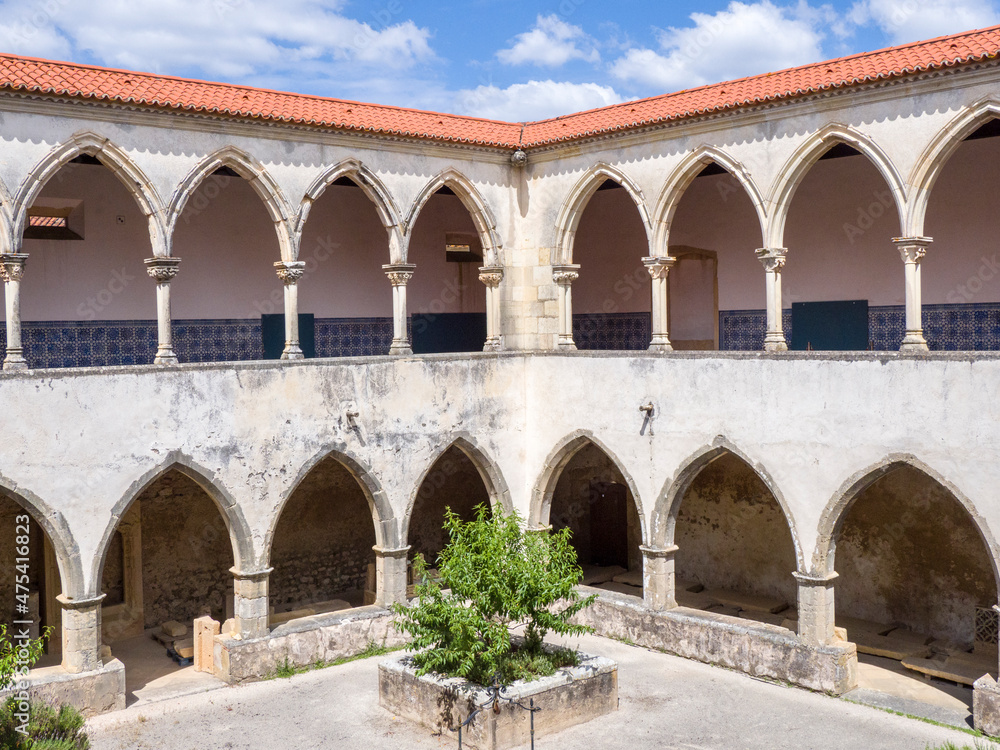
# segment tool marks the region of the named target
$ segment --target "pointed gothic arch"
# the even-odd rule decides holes
[[[151,181],[126,152],[107,138],[90,131],[81,131],[51,151],[35,165],[19,187],[13,203],[11,231],[13,248],[19,246],[27,222],[28,211],[50,179],[61,169],[78,156],[86,155],[98,158],[123,184],[136,201],[141,211],[147,218],[153,256],[169,254],[169,235],[163,203]]]
[[[298,247],[312,206],[323,194],[329,185],[342,178],[348,178],[358,186],[372,202],[387,233],[389,245],[389,263],[403,263],[403,240],[401,234],[399,212],[392,195],[375,173],[357,159],[348,158],[324,170],[312,183],[306,191],[296,217],[294,233]]]
[[[955,153],[968,136],[993,119],[1000,119],[1000,100],[988,98],[966,108],[937,133],[921,154],[910,175],[908,183],[911,191],[904,227],[904,236],[915,237],[924,236],[926,216],[932,191],[938,179]]]
[[[554,261],[558,264],[572,264],[575,236],[582,216],[592,196],[605,181],[611,180],[619,184],[628,192],[638,211],[649,243],[653,242],[653,229],[645,198],[639,186],[620,170],[604,162],[600,162],[588,170],[580,179],[560,208],[556,222],[555,255]],[[652,246],[648,252],[653,254]]]
[[[483,246],[484,260],[486,266],[498,266],[503,264],[502,245],[498,232],[495,218],[489,206],[472,182],[459,171],[449,168],[434,177],[420,190],[413,202],[402,225],[404,236],[408,239],[412,234],[413,228],[422,209],[431,196],[444,186],[451,189],[469,212]],[[402,262],[407,262],[405,256]]]
[[[686,155],[679,165],[674,169],[658,199],[652,216],[653,236],[653,246],[659,254],[666,255],[669,244],[669,232],[677,209],[692,182],[706,166],[714,164],[724,169],[741,185],[752,204],[759,220],[762,240],[767,227],[767,214],[764,197],[749,172],[743,164],[719,148],[713,146],[703,145]]]
[[[261,162],[235,146],[226,146],[207,156],[193,168],[175,188],[168,207],[166,226],[171,236],[187,203],[204,180],[220,168],[225,167],[231,169],[247,182],[262,201],[274,225],[279,245],[281,260],[290,261],[298,259],[298,248],[291,227],[293,220],[289,204],[281,188]]]
[[[900,230],[905,226],[906,196],[905,185],[897,169],[883,149],[866,135],[852,127],[831,123],[808,137],[791,155],[779,173],[770,191],[766,205],[769,217],[765,234],[765,248],[784,248],[784,233],[790,208],[797,188],[821,156],[838,143],[846,144],[864,155],[878,170],[892,194],[897,212]]]

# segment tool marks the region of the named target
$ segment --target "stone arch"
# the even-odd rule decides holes
[[[163,204],[155,188],[147,176],[132,160],[127,153],[107,138],[89,131],[83,131],[74,135],[47,154],[31,171],[19,187],[14,203],[11,231],[12,235],[12,247],[18,247],[27,221],[28,211],[46,184],[56,173],[73,159],[84,154],[97,158],[116,175],[134,197],[142,212],[147,218],[153,255],[169,255],[169,244]]]
[[[495,218],[487,203],[471,181],[460,172],[454,169],[447,169],[434,177],[424,186],[412,203],[403,225],[403,235],[408,239],[411,234],[420,211],[433,194],[443,187],[451,189],[469,212],[473,221],[483,246],[485,266],[502,266],[502,243],[499,237]],[[406,262],[405,251],[401,262]]]
[[[910,176],[908,183],[911,191],[906,218],[904,235],[914,237],[924,236],[926,215],[933,187],[947,164],[965,139],[979,128],[993,119],[1000,119],[1000,101],[993,99],[984,99],[976,104],[969,106],[937,133],[921,154]]]
[[[782,511],[791,536],[798,568],[804,570],[804,556],[794,518],[780,489],[767,470],[723,436],[718,436],[710,445],[704,446],[683,461],[673,476],[665,483],[654,508],[651,523],[651,546],[663,548],[673,545],[677,519],[683,498],[700,472],[715,460],[726,454],[733,455],[748,465],[766,486]]]
[[[647,240],[652,244],[653,236],[651,220],[644,195],[638,185],[616,167],[600,162],[589,169],[578,182],[560,209],[556,222],[555,256],[552,260],[558,264],[573,264],[573,252],[575,237],[582,215],[591,198],[603,182],[610,179],[622,186],[629,194],[635,204],[647,235]],[[650,253],[654,253],[651,246]]]
[[[307,190],[300,206],[295,222],[295,230],[296,246],[298,246],[310,211],[313,205],[325,191],[328,186],[340,178],[347,177],[360,187],[372,202],[387,233],[389,242],[389,263],[403,263],[403,242],[400,228],[399,211],[390,193],[375,173],[357,159],[349,158],[329,167],[315,179]]]
[[[377,546],[387,549],[396,549],[400,547],[399,524],[388,498],[370,468],[360,460],[338,446],[325,448],[313,455],[300,469],[294,481],[282,498],[270,521],[263,545],[261,567],[269,566],[274,537],[282,514],[290,499],[312,470],[325,459],[332,458],[341,464],[359,484],[368,502],[372,516]]]
[[[279,244],[281,259],[287,261],[295,260],[298,255],[298,247],[290,227],[293,221],[292,212],[281,188],[260,162],[241,149],[227,145],[206,157],[176,186],[167,211],[167,228],[171,235],[188,201],[203,181],[221,167],[229,167],[246,181],[262,200],[270,218],[274,223]]]
[[[752,203],[760,224],[762,242],[767,223],[767,213],[763,196],[749,172],[744,165],[720,149],[713,146],[702,146],[687,155],[669,177],[654,209],[652,222],[653,230],[653,246],[659,254],[666,255],[669,244],[669,233],[675,213],[691,183],[706,166],[713,164],[723,168],[740,183]]]
[[[821,156],[833,146],[839,143],[846,144],[863,154],[879,171],[893,195],[901,230],[905,226],[906,188],[898,171],[884,150],[866,135],[852,127],[831,123],[810,136],[797,148],[782,168],[771,189],[767,204],[769,218],[765,235],[765,247],[772,248],[784,247],[784,233],[789,211],[796,189]]]
[[[430,472],[443,455],[452,448],[457,448],[469,459],[481,477],[489,495],[491,508],[495,511],[499,509],[508,514],[514,510],[508,486],[498,466],[470,435],[463,433],[436,454],[421,474],[409,499],[400,534],[403,545],[408,541],[410,524],[420,489]]]
[[[624,479],[635,503],[641,527],[642,544],[648,543],[649,537],[646,516],[643,509],[642,500],[633,478],[617,455],[589,430],[577,430],[561,440],[545,460],[542,472],[533,488],[528,520],[529,528],[544,528],[549,526],[549,517],[553,496],[562,471],[578,452],[589,444],[593,445],[603,453],[614,465]]]
[[[22,508],[42,528],[52,545],[58,566],[64,594],[71,599],[89,599],[79,547],[63,515],[35,494],[19,486],[4,476],[0,475],[0,495],[8,498]]]
[[[233,552],[235,569],[242,570],[252,568],[255,560],[251,531],[241,508],[229,491],[222,486],[211,471],[201,466],[188,456],[179,452],[173,452],[156,467],[146,472],[133,483],[112,510],[111,519],[106,527],[92,565],[91,578],[92,595],[96,596],[102,580],[105,561],[112,537],[121,520],[136,499],[155,481],[170,471],[176,470],[200,486],[216,505],[229,531]]]
[[[875,481],[897,469],[907,466],[916,470],[941,486],[964,508],[988,551],[996,585],[1000,590],[1000,548],[992,531],[984,518],[980,515],[972,501],[942,475],[911,454],[891,454],[881,461],[854,474],[843,483],[825,507],[819,521],[817,542],[812,561],[813,575],[828,575],[834,573],[836,543],[851,508],[855,502]]]

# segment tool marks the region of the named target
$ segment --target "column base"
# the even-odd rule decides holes
[[[390,347],[389,352],[390,355],[412,355],[413,353],[412,348],[409,341],[393,341]]]
[[[173,350],[169,348],[158,349],[154,361],[154,365],[175,365],[179,363],[178,359]]]
[[[905,352],[928,352],[929,348],[925,338],[924,338],[922,329],[917,330],[907,331],[905,336],[901,344],[900,351]]]
[[[773,352],[781,352],[789,350],[783,334],[778,333],[776,334],[768,334],[764,343],[764,351]]]
[[[486,352],[499,352],[503,351],[503,346],[501,340],[497,338],[498,339],[487,339],[484,346],[483,351]]]
[[[24,357],[21,349],[8,349],[2,365],[3,371],[28,369],[28,365]]]
[[[564,351],[573,351],[578,350],[574,341],[570,336],[559,335],[556,344],[556,349]]]
[[[304,359],[304,354],[297,342],[296,344],[286,345],[280,358],[282,360],[299,360]]]
[[[661,339],[654,337],[649,346],[647,351],[652,352],[665,353],[674,351],[673,347],[669,340],[665,338]]]

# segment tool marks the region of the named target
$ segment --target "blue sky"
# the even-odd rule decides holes
[[[555,0],[528,3],[511,0],[422,1],[274,0],[0,0],[0,51],[368,101],[512,120],[536,119],[877,48],[1000,23],[1000,0],[885,0],[694,2]]]

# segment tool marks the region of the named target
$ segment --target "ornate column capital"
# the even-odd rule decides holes
[[[505,269],[501,266],[487,266],[479,268],[479,280],[485,285],[490,288],[497,288],[503,279]]]
[[[285,285],[296,284],[304,274],[306,265],[305,261],[278,261],[273,264],[280,279]]]
[[[578,279],[580,266],[579,264],[565,264],[561,265],[553,265],[552,270],[553,279],[555,283],[561,286],[568,286]]]
[[[676,258],[669,256],[651,256],[642,258],[642,262],[646,267],[652,279],[661,279],[666,278],[670,270],[676,263]]]
[[[762,263],[767,272],[773,272],[780,271],[785,264],[787,252],[787,248],[760,248],[755,251],[758,258]]]
[[[414,274],[416,266],[415,264],[387,264],[382,266],[383,269],[393,286],[406,286]]]
[[[159,283],[168,283],[177,275],[181,259],[174,257],[155,257],[145,259],[144,263],[146,266],[147,274]]]
[[[925,255],[929,247],[932,243],[933,239],[929,237],[897,237],[892,240],[899,251],[903,262],[909,264],[919,264]]]
[[[25,264],[28,258],[28,254],[18,253],[16,254],[0,254],[0,278],[6,282],[20,282],[23,276]]]

